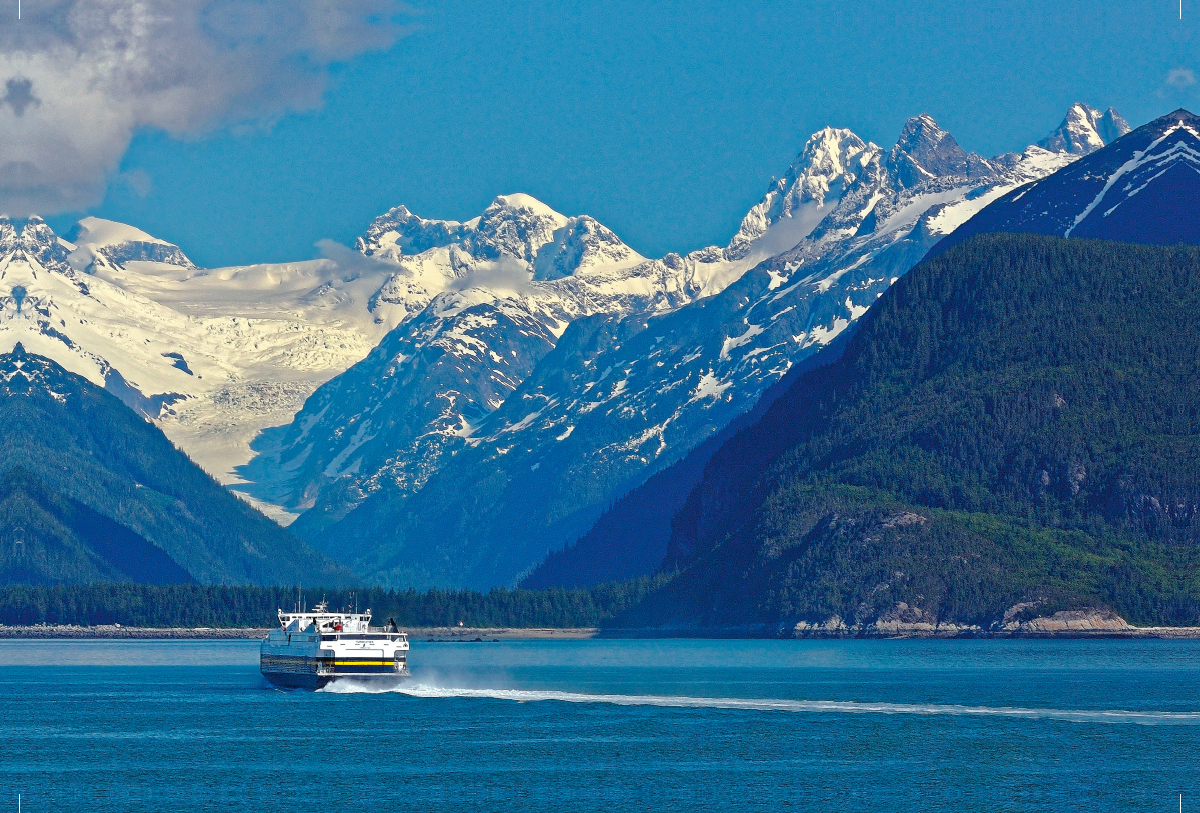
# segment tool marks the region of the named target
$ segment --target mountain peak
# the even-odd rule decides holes
[[[773,179],[764,198],[745,215],[736,234],[718,257],[727,260],[742,260],[752,255],[762,257],[777,254],[795,246],[810,233],[838,202],[845,191],[858,179],[881,152],[877,145],[864,141],[848,128],[825,127],[810,136],[783,178]]]
[[[1038,142],[1038,146],[1056,152],[1064,152],[1076,155],[1088,155],[1129,132],[1130,128],[1127,122],[1111,107],[1102,113],[1097,109],[1078,102],[1070,107],[1060,126],[1045,138]]]
[[[534,197],[523,192],[496,196],[481,215],[466,222],[422,218],[402,204],[377,217],[356,243],[356,248],[365,255],[397,260],[401,257],[420,254],[430,249],[459,244],[475,254],[468,244],[478,244],[484,256],[492,256],[499,251],[530,262],[542,246],[553,240],[553,233],[567,225],[569,219]]]
[[[911,187],[926,180],[947,175],[970,175],[977,165],[985,163],[981,157],[966,153],[949,133],[941,128],[928,113],[908,119],[903,128],[900,137],[888,156],[888,163],[903,187]]]
[[[643,257],[623,243],[617,235],[594,218],[585,215],[571,218],[565,224],[554,232],[553,240],[539,248],[533,260],[535,279],[554,279],[572,275],[577,272],[599,267],[626,266],[645,261]]]
[[[22,342],[18,341],[8,353],[0,354],[0,394],[10,397],[14,395],[27,393],[31,385],[39,385],[52,390],[57,372],[65,372],[54,362],[49,359],[28,353]]]
[[[66,239],[73,243],[85,242],[100,246],[115,245],[130,242],[137,242],[166,245],[170,244],[135,227],[119,222],[89,216],[78,221],[73,229],[67,233]]]
[[[1158,131],[1165,133],[1184,127],[1200,138],[1200,117],[1184,108],[1180,108],[1166,115],[1160,117],[1145,125],[1137,130]]]
[[[427,220],[415,214],[405,205],[401,204],[374,219],[363,236],[356,241],[357,250],[368,256],[391,257],[395,260],[395,255],[416,255],[433,248],[444,246],[461,240],[468,229],[465,225],[457,221],[443,220]]]
[[[1192,214],[1200,203],[1200,119],[1182,108],[1159,118],[1090,153],[1052,175],[1014,191],[990,204],[931,250],[931,256],[979,232],[1013,232],[1102,239],[1147,244],[1200,244],[1200,224]],[[1107,117],[1112,128],[1124,123],[1117,114],[1094,116],[1097,111],[1076,104],[1065,122],[1088,126]],[[1087,131],[1076,129],[1075,134],[1088,135]]]
[[[3,220],[3,234],[0,240],[0,252],[10,256],[19,251],[27,261],[34,261],[46,269],[61,272],[69,272],[70,268],[67,260],[70,250],[42,218],[35,215],[21,221]]]
[[[21,229],[22,238],[40,242],[53,240],[57,237],[52,228],[40,217],[35,215],[26,219]]]
[[[495,208],[504,208],[528,211],[537,216],[543,216],[562,221],[565,225],[566,217],[538,199],[525,193],[512,193],[497,196],[485,212],[490,211]]]
[[[103,270],[124,270],[124,264],[130,262],[149,262],[192,269],[196,267],[178,246],[151,235],[135,227],[119,222],[93,217],[86,217],[79,221],[68,234],[66,240],[74,246],[69,261],[76,269],[92,273]]]
[[[518,193],[496,197],[493,202],[483,213],[477,225],[478,241],[486,252],[499,251],[531,264],[542,247],[555,240],[555,232],[568,224],[568,218],[529,195]]]
[[[822,205],[833,183],[842,178],[852,182],[864,165],[878,150],[873,144],[868,144],[849,129],[826,127],[810,136],[803,149],[790,168],[785,183],[795,191],[791,195],[797,203],[808,199]]]
[[[932,150],[936,150],[945,141],[947,150],[964,154],[951,135],[937,124],[936,120],[928,114],[923,113],[907,120],[902,130],[896,146],[914,157],[922,157]]]

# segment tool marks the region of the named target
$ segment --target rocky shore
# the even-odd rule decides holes
[[[899,606],[869,624],[848,624],[837,615],[822,622],[799,621],[793,625],[765,624],[723,627],[666,627],[649,629],[412,627],[405,630],[413,641],[434,642],[479,643],[512,640],[578,640],[594,638],[791,638],[799,639],[866,638],[1059,638],[1200,639],[1200,627],[1136,627],[1109,610],[1090,609],[1061,611],[1020,621],[1020,605],[991,627],[936,621],[915,608]],[[92,626],[60,625],[0,626],[0,639],[261,639],[269,633],[269,628],[162,628],[130,627],[117,624]]]
[[[1022,614],[1030,605],[1015,605],[1002,619],[988,626],[941,621],[916,608],[901,604],[869,623],[848,623],[839,616],[816,622],[806,621],[721,627],[700,627],[617,630],[608,628],[601,633],[602,637],[780,638],[810,639],[870,638],[874,639],[955,638],[1003,639],[1008,638],[1059,638],[1200,639],[1200,627],[1135,627],[1112,611],[1100,609],[1064,610],[1048,615],[1022,619]]]
[[[838,617],[817,625],[800,621],[791,631],[793,637],[963,638],[1200,638],[1200,627],[1138,627],[1131,625],[1118,615],[1108,610],[1069,610],[1023,620],[1009,618],[988,627],[942,622],[923,618],[883,617],[868,625],[848,626]]]

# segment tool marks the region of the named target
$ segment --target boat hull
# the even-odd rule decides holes
[[[382,690],[396,687],[408,679],[407,673],[401,674],[391,671],[384,673],[354,673],[350,672],[329,674],[270,672],[262,671],[263,677],[275,687],[290,689],[315,690],[323,688],[334,682],[343,682],[369,685],[373,688]]]
[[[263,677],[275,687],[290,689],[315,690],[323,687],[331,681],[331,677],[312,674],[280,673],[263,671]]]
[[[365,682],[375,686],[392,687],[403,681],[409,675],[406,663],[409,646],[407,635],[396,628],[394,621],[389,628],[372,630],[369,625],[370,611],[330,613],[323,601],[314,611],[280,612],[280,627],[273,630],[262,640],[260,647],[260,670],[266,680],[275,686],[292,689],[320,689],[335,681]]]

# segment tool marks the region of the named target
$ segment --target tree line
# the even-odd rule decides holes
[[[433,589],[428,591],[363,588],[359,590],[287,587],[117,584],[112,583],[0,586],[0,623],[7,625],[92,625],[111,624],[145,627],[271,627],[277,622],[277,610],[294,610],[298,601],[308,607],[323,599],[335,610],[371,609],[375,624],[394,618],[401,627],[453,626],[484,627],[596,627],[642,600],[663,581],[663,577],[646,577],[627,582],[606,584],[587,589],[514,590],[499,588],[486,592]]]

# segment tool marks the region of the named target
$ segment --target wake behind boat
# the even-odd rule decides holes
[[[322,601],[311,610],[299,610],[289,613],[278,610],[280,626],[262,640],[260,652],[260,671],[274,685],[287,688],[318,689],[335,680],[352,680],[395,683],[409,676],[406,662],[409,645],[407,635],[399,631],[393,619],[386,628],[370,629],[371,612],[329,612],[327,603]]]

